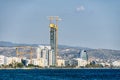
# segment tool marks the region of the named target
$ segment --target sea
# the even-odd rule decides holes
[[[120,80],[120,69],[1,69],[0,72],[0,80]]]

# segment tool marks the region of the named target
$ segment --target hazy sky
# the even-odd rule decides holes
[[[46,16],[58,16],[63,19],[59,23],[59,44],[74,46],[79,46],[83,47],[96,48],[116,49],[120,49],[120,0],[0,0],[0,41],[8,41],[16,43],[22,43],[45,44],[49,44],[49,21]]]

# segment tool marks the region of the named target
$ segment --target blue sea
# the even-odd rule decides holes
[[[0,73],[0,80],[120,80],[120,69],[8,69],[4,70],[6,69],[2,70],[1,68]]]

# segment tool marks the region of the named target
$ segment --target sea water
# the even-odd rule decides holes
[[[0,80],[120,80],[120,69],[2,69],[4,70],[0,70]]]

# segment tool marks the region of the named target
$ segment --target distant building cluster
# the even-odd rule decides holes
[[[84,66],[85,67],[88,63],[88,55],[86,51],[84,50],[83,50],[78,54],[80,55],[78,59],[77,57],[76,59],[78,62],[78,68],[80,66]]]
[[[38,64],[38,65],[43,67],[48,66],[54,66],[55,62],[55,59],[54,52],[51,48],[50,46],[39,46],[37,49],[37,57],[36,61],[39,61],[37,62]]]
[[[52,51],[51,46],[45,46],[41,45],[37,47],[35,53],[36,51],[36,58],[32,58],[32,62],[31,59],[26,59],[28,58],[21,56],[23,57],[17,57],[19,56],[15,57],[7,57],[3,55],[0,55],[0,65],[7,65],[15,63],[22,63],[26,66],[28,66],[28,64],[32,64],[36,66],[45,67],[52,67],[53,66],[54,67],[56,63],[55,58],[55,54],[53,50]],[[58,62],[58,66],[65,66],[65,60],[61,59],[57,59],[59,60],[56,62]]]
[[[70,60],[63,59],[60,57],[57,58],[57,66],[55,64],[55,56],[54,52],[51,48],[51,46],[45,46],[41,45],[37,47],[36,50],[36,58],[32,58],[32,62],[31,60],[26,58],[27,57],[7,57],[3,55],[0,55],[0,66],[5,65],[7,65],[17,63],[22,63],[26,66],[30,65],[28,64],[34,64],[32,65],[43,67],[43,68],[45,67],[73,67],[77,68],[82,67],[86,67],[86,65],[94,65],[98,64],[103,66],[103,67],[107,66],[110,67],[111,65],[115,67],[120,67],[120,60],[111,62],[112,63],[100,61],[99,59],[92,59],[94,60],[88,59],[88,55],[86,50],[83,50],[79,52],[79,56],[76,58],[74,58]]]

